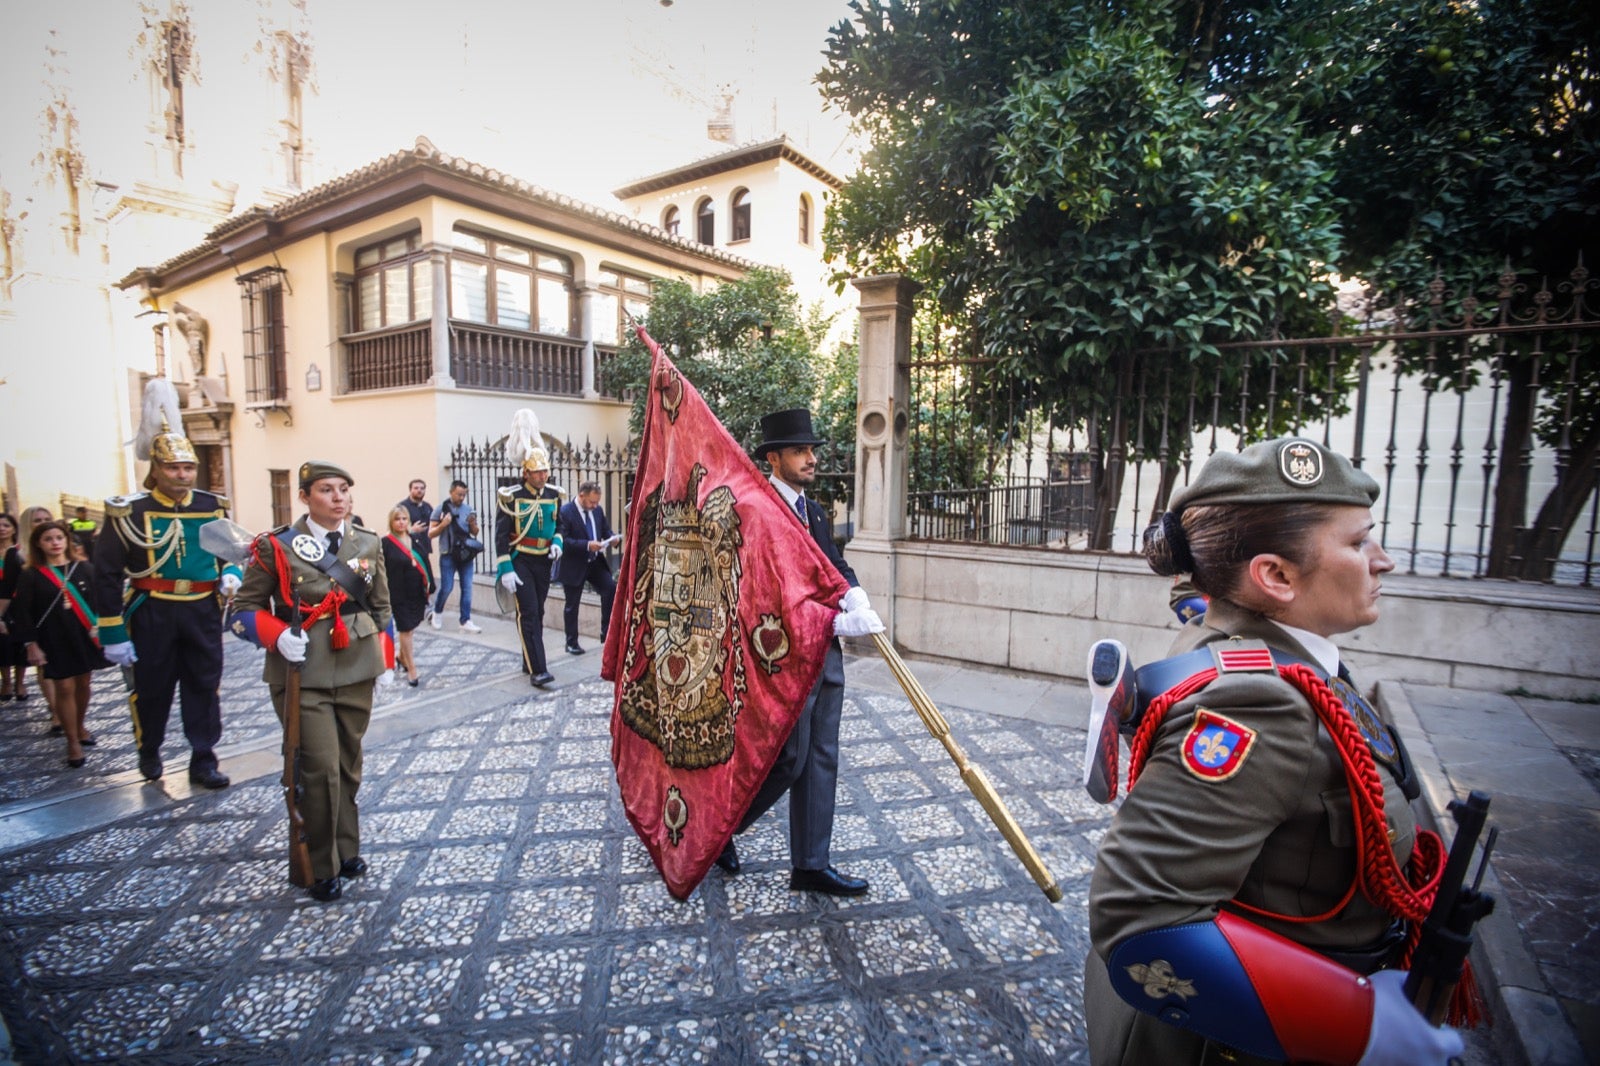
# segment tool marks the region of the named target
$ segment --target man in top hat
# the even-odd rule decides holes
[[[300,670],[300,810],[304,819],[313,881],[307,892],[318,901],[329,902],[342,896],[341,879],[363,877],[368,865],[360,855],[356,795],[361,782],[363,737],[369,723],[376,680],[394,666],[392,619],[380,537],[350,520],[353,480],[345,469],[326,461],[310,461],[299,467],[299,499],[308,508],[305,516],[258,538],[235,605],[233,632],[242,639],[268,650],[262,673],[281,721],[290,669]]]
[[[231,596],[241,583],[238,567],[227,566],[200,545],[199,527],[227,515],[227,499],[195,488],[198,458],[191,442],[181,434],[182,421],[175,392],[163,378],[147,386],[145,413],[135,451],[151,462],[143,493],[106,499],[106,528],[95,542],[94,601],[99,618],[98,637],[108,660],[133,670],[133,690],[130,701],[140,772],[149,781],[160,779],[165,771],[161,753],[175,690],[179,696],[184,733],[190,745],[189,780],[202,787],[219,790],[231,782],[219,769],[215,749],[222,731],[218,690],[223,666],[221,597]]]
[[[507,448],[512,455],[521,455],[522,485],[498,490],[495,534],[497,578],[505,589],[515,594],[524,668],[534,687],[544,688],[555,680],[548,670],[543,640],[543,615],[551,578],[551,567],[562,557],[563,539],[557,526],[562,494],[547,484],[550,472],[549,452],[541,445],[536,416],[528,408],[516,412]]]
[[[826,442],[814,434],[810,411],[800,408],[775,412],[761,419],[762,441],[751,450],[752,457],[770,464],[770,484],[851,587],[841,602],[822,672],[775,764],[738,826],[739,833],[751,825],[787,791],[790,796],[791,889],[845,896],[861,896],[870,889],[867,880],[842,874],[831,865],[830,851],[837,778],[839,737],[844,691],[844,668],[839,636],[865,636],[884,629],[853,571],[832,539],[830,517],[804,492],[816,479],[816,446]],[[741,865],[732,840],[716,861],[726,873],[736,874]]]

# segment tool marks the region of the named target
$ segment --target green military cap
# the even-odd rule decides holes
[[[299,470],[299,485],[302,490],[307,490],[317,480],[335,477],[344,479],[351,487],[355,483],[349,472],[337,465],[326,461],[312,460],[302,464]]]
[[[1191,506],[1226,504],[1294,503],[1347,504],[1368,507],[1375,503],[1381,491],[1376,481],[1342,455],[1304,438],[1290,437],[1253,444],[1238,453],[1219,452],[1208,458],[1195,480],[1174,494],[1168,509],[1175,517]]]

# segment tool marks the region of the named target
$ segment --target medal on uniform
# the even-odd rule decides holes
[[[1332,692],[1344,705],[1375,757],[1390,767],[1396,765],[1398,758],[1398,746],[1390,730],[1378,717],[1375,711],[1355,689],[1351,684],[1340,677],[1329,677],[1328,683]]]
[[[314,564],[321,560],[326,553],[323,540],[308,533],[302,533],[294,536],[290,546],[295,555],[305,561]]]

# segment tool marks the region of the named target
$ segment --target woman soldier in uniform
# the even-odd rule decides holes
[[[1280,439],[1213,456],[1145,535],[1146,560],[1159,575],[1189,574],[1210,608],[1180,631],[1172,655],[1204,648],[1246,651],[1254,640],[1271,646],[1272,660],[1246,656],[1196,691],[1164,683],[1132,745],[1134,783],[1100,847],[1089,900],[1092,949],[1086,962],[1084,998],[1094,1064],[1290,1061],[1348,1064],[1442,1064],[1463,1049],[1459,1032],[1430,1025],[1404,997],[1396,964],[1411,924],[1427,913],[1427,875],[1439,852],[1419,844],[1405,789],[1414,790],[1398,739],[1354,693],[1333,638],[1376,621],[1381,579],[1394,565],[1375,538],[1371,512],[1379,485],[1343,457],[1303,439]],[[1273,663],[1306,663],[1303,687],[1279,675]]]

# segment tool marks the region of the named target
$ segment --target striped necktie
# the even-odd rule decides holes
[[[795,511],[803,526],[809,526],[807,517],[805,499],[802,493],[796,496],[795,503]]]

